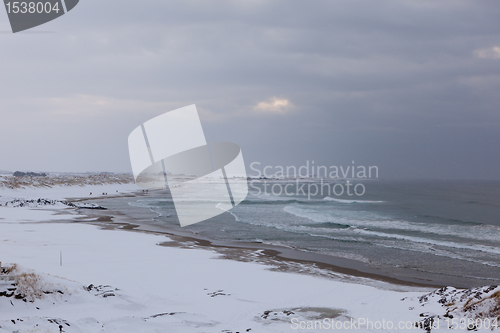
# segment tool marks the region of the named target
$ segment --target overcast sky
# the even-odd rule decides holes
[[[241,145],[246,164],[259,161],[263,165],[303,165],[308,160],[320,165],[378,165],[381,178],[429,178],[500,179],[500,4],[497,0],[483,1],[416,1],[333,1],[256,0],[246,1],[82,0],[71,12],[53,21],[22,33],[12,34],[5,10],[0,10],[0,170],[65,171],[131,171],[127,143],[128,134],[144,121],[179,107],[197,104],[207,141],[229,141]]]

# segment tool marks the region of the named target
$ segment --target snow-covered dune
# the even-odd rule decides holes
[[[64,174],[60,175],[56,174],[45,177],[16,177],[9,175],[0,175],[0,200],[3,198],[15,198],[17,197],[29,199],[45,198],[61,200],[67,198],[83,198],[101,196],[103,192],[111,195],[122,194],[140,190],[138,186],[134,184],[132,175],[128,174],[114,174],[104,173],[102,174]]]

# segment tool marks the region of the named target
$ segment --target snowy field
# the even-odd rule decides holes
[[[394,286],[380,282],[368,284],[347,282],[302,274],[272,271],[267,266],[222,259],[219,254],[208,250],[157,246],[170,240],[164,235],[118,230],[104,230],[92,225],[72,222],[76,215],[75,209],[58,205],[47,207],[0,207],[0,260],[4,269],[17,265],[11,272],[0,276],[17,275],[18,287],[0,280],[0,332],[215,332],[220,333],[253,332],[320,332],[324,331],[361,332],[426,332],[450,332],[449,324],[456,327],[451,332],[465,332],[469,330],[492,331],[479,326],[495,326],[494,318],[498,316],[500,288],[484,288],[471,291],[462,291],[451,288],[435,291],[429,289]],[[139,190],[135,185],[128,183],[44,187],[0,188],[0,203],[16,198],[33,199],[39,198],[54,199],[88,197],[90,193],[128,193]],[[479,319],[473,325],[464,325],[459,319],[468,316]],[[421,322],[421,328],[415,326],[415,322]]]

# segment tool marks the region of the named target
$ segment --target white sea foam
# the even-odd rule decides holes
[[[332,201],[340,203],[350,204],[355,203],[383,203],[386,201],[378,201],[360,200],[353,200],[341,199],[329,197],[326,197],[322,200],[328,201]]]
[[[362,216],[357,212],[340,212],[315,209],[314,207],[303,208],[298,205],[288,205],[282,209],[286,212],[299,217],[305,218],[317,223],[336,223],[346,225],[354,226],[358,228],[371,228],[383,233],[383,229],[392,231],[389,235],[394,235],[394,231],[415,232],[440,236],[454,237],[464,241],[468,240],[497,242],[500,238],[500,227],[489,225],[453,225],[435,224],[405,221],[401,220],[389,220],[377,215],[373,213],[366,213]]]
[[[496,254],[500,254],[500,248],[497,247],[474,244],[459,243],[447,241],[438,240],[427,238],[395,234],[391,234],[375,231],[363,229],[353,229],[353,231],[359,233],[371,236],[377,236],[383,238],[391,238],[405,241],[409,241],[415,243],[420,243],[458,249],[463,250],[469,250],[489,253]]]

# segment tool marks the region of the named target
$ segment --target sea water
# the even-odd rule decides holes
[[[410,277],[461,286],[473,286],[500,283],[500,182],[472,181],[397,181],[373,180],[364,183],[365,193],[361,196],[344,194],[340,196],[326,192],[313,195],[309,193],[296,193],[297,180],[260,180],[251,182],[250,192],[244,201],[229,211],[210,219],[184,228],[207,238],[229,241],[261,242],[292,247],[312,253],[318,253],[360,261],[394,277]],[[158,215],[149,223],[163,226],[173,230],[180,229],[176,216],[174,203],[165,190],[143,197],[129,198],[127,204],[132,207],[147,207]],[[264,181],[269,186],[276,184],[288,187],[289,196],[284,193],[264,191]],[[308,179],[299,181],[311,184],[320,180]],[[339,182],[331,181],[331,186]]]

